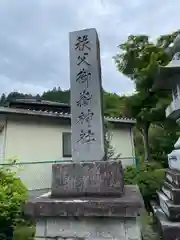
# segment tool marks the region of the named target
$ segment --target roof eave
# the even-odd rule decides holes
[[[33,116],[49,117],[54,118],[63,118],[70,119],[71,117],[72,116],[68,113],[55,113],[51,112],[37,111],[17,109],[12,109],[5,107],[0,107],[0,114],[20,115]],[[117,123],[124,123],[133,125],[137,122],[136,121],[135,119],[124,118],[120,118],[106,117],[105,115],[105,119],[110,122]]]

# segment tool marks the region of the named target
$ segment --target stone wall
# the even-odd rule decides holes
[[[37,220],[36,233],[36,240],[73,240],[71,239],[78,240],[113,240],[111,239],[120,240],[140,240],[141,238],[140,228],[135,219],[131,219],[109,218],[68,218],[48,218],[42,219]]]

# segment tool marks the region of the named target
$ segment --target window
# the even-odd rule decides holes
[[[63,157],[70,157],[72,156],[71,151],[71,133],[69,132],[65,132],[62,134],[63,142],[62,140],[63,146],[62,146],[63,148]]]

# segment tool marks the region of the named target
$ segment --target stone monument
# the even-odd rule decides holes
[[[93,29],[88,29],[86,30],[78,31],[70,33],[70,72],[71,94],[71,110],[72,118],[71,116],[72,138],[72,160],[76,162],[85,161],[98,161],[102,160],[105,156],[104,145],[104,131],[102,104],[101,100],[102,96],[100,58],[100,53],[99,42],[96,31]]]
[[[101,78],[100,57],[99,40],[95,29],[86,29],[79,31],[70,33],[70,67],[71,89],[71,104],[72,114],[71,118],[72,124],[72,162],[54,164],[52,168],[52,187],[51,192],[37,198],[29,200],[25,205],[24,211],[26,216],[33,218],[36,222],[36,240],[45,239],[59,240],[63,239],[72,240],[91,240],[95,239],[100,240],[106,239],[133,240],[141,240],[141,231],[136,218],[144,208],[143,201],[139,190],[137,186],[124,186],[123,171],[122,166],[120,161],[111,161],[106,158],[104,147],[104,138],[101,93]]]
[[[168,156],[168,161],[169,169],[166,170],[165,179],[161,191],[157,191],[159,201],[159,205],[153,202],[152,205],[155,217],[158,221],[164,240],[176,240],[180,239],[180,137],[173,147],[175,148]],[[157,89],[169,91],[172,91],[172,98],[173,100],[166,110],[166,117],[173,119],[180,123],[180,37],[178,36],[175,41],[173,47],[169,53],[173,54],[172,61],[168,65],[164,67],[160,67],[160,71],[152,89],[154,91]]]

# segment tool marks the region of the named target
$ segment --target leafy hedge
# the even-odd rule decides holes
[[[14,230],[14,233],[13,240],[34,240],[35,230],[35,226],[26,224],[19,224],[21,225],[17,225]]]
[[[0,171],[0,227],[0,239],[2,239],[6,236],[5,234],[7,231],[10,235],[11,229],[18,223],[22,221],[22,206],[25,201],[27,198],[27,190],[19,178],[16,177],[16,171],[9,170],[11,169],[9,168],[2,168],[1,166]]]
[[[159,168],[159,167],[160,166],[155,163],[154,163],[150,165],[142,164],[137,168],[133,166],[128,166],[124,171],[124,176],[125,184],[137,184],[139,187],[144,199],[146,206],[148,205],[149,201],[156,198],[156,192],[161,186],[163,182],[165,174],[164,169]]]

